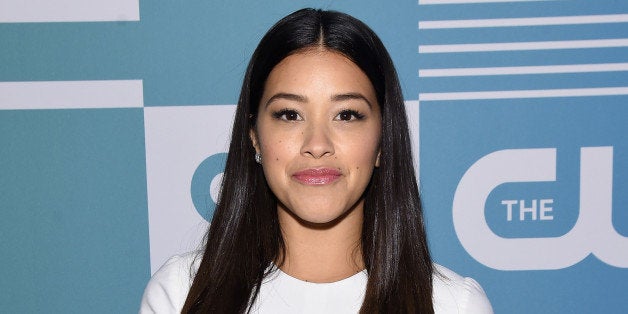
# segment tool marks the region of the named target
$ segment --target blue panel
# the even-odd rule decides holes
[[[421,54],[419,63],[421,69],[440,68],[475,67],[526,66],[578,64],[615,63],[628,62],[628,48],[622,47],[617,48],[573,49],[540,50],[520,51],[494,52],[454,53],[432,54]]]
[[[430,78],[424,78],[420,79],[421,92],[451,92],[484,91],[515,90],[523,89],[526,90],[532,89],[537,90],[549,89],[582,88],[617,87],[622,87],[627,85],[628,81],[628,72],[624,71],[608,72],[573,74],[554,74],[532,75],[508,75],[452,77]]]
[[[149,276],[148,240],[143,120],[142,109],[0,111],[0,161],[0,184],[2,191],[0,198],[3,217],[0,222],[0,254],[3,258],[0,275],[3,279],[3,291],[0,296],[3,312],[10,313],[128,313],[137,311],[143,288]]]
[[[557,148],[556,182],[503,184],[492,191],[485,204],[485,218],[493,233],[506,238],[540,238],[561,236],[570,231],[579,215],[580,147],[613,146],[613,179],[612,184],[613,226],[624,238],[628,233],[628,210],[623,206],[628,200],[628,183],[624,179],[628,174],[628,167],[625,156],[628,152],[628,125],[624,120],[628,116],[627,97],[599,97],[479,101],[422,102],[420,119],[421,149],[420,157],[422,193],[427,214],[428,230],[435,260],[466,274],[473,274],[484,285],[497,313],[589,313],[593,312],[618,313],[628,305],[624,292],[628,289],[628,269],[613,267],[591,256],[582,262],[562,270],[505,272],[491,269],[476,261],[460,244],[452,223],[452,204],[454,194],[463,175],[480,158],[492,152],[507,149]],[[525,207],[531,207],[532,200],[553,199],[551,220],[533,219],[529,213],[520,221],[518,205],[512,220],[507,221],[507,209],[501,200],[526,200]],[[589,291],[604,291],[604,298],[592,298]]]
[[[196,0],[183,3],[168,1],[142,1],[141,6],[141,22],[0,24],[0,41],[5,49],[0,49],[0,59],[5,67],[0,73],[0,81],[61,80],[144,79],[145,104],[149,106],[179,105],[233,104],[237,101],[242,78],[252,51],[267,29],[281,17],[301,7],[309,6],[345,11],[362,19],[381,35],[399,67],[400,76],[407,81],[406,86],[416,86],[416,67],[413,63],[417,44],[413,39],[416,33],[416,2],[411,1],[389,4],[377,1],[348,1],[337,3],[326,1],[279,1],[270,6],[263,2],[239,1],[218,2]],[[407,93],[411,99],[416,99],[416,90]]]

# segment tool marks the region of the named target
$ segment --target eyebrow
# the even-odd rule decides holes
[[[279,99],[283,99],[288,100],[304,103],[307,102],[307,98],[303,96],[295,94],[287,93],[277,93],[267,100],[264,106],[266,107],[271,103]]]
[[[304,103],[308,101],[307,97],[300,95],[288,93],[277,93],[267,100],[264,106],[266,107],[276,100],[282,99]],[[361,100],[365,102],[372,109],[372,103],[363,95],[359,93],[344,93],[342,94],[337,94],[332,96],[331,99],[332,101],[337,102],[349,100]]]
[[[361,100],[365,102],[372,109],[372,105],[370,101],[363,95],[359,93],[345,93],[343,94],[338,94],[331,97],[332,101],[336,101],[357,100]]]

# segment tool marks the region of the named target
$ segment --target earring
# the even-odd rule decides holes
[[[261,164],[262,158],[260,153],[256,153],[254,157],[255,161],[259,164]]]

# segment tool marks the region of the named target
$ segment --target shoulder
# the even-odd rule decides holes
[[[434,264],[435,273],[433,279],[433,294],[435,313],[439,314],[462,313],[492,314],[493,312],[491,305],[484,291],[478,282],[471,278],[461,276],[449,269],[438,264]]]
[[[152,276],[145,289],[140,306],[140,313],[180,313],[187,296],[190,287],[199,264],[202,257],[199,252],[191,252],[181,255],[176,255],[167,260],[165,264],[156,272]]]

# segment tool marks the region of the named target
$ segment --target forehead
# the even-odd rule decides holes
[[[270,73],[265,84],[264,93],[265,97],[269,93],[282,92],[305,93],[324,90],[338,92],[360,92],[376,100],[374,89],[368,77],[354,62],[342,54],[322,48],[311,48],[290,55],[277,64]]]

